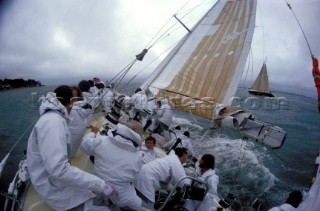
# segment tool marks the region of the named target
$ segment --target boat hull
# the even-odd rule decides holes
[[[263,92],[256,90],[250,90],[248,91],[250,94],[262,96],[274,97],[274,95],[270,92]]]

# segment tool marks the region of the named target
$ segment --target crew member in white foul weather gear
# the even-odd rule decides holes
[[[111,186],[107,185],[104,180],[92,174],[90,174],[70,165],[68,161],[68,151],[70,144],[70,133],[67,125],[68,115],[72,107],[70,100],[72,97],[72,91],[70,87],[63,85],[55,89],[54,93],[50,92],[42,100],[40,108],[40,117],[32,131],[28,141],[27,156],[27,160],[30,178],[34,188],[44,201],[51,207],[56,210],[65,210],[73,208],[87,201],[96,196],[95,193],[102,194],[106,197],[114,192]]]
[[[208,191],[204,197],[202,201],[188,200],[185,206],[190,211],[195,211],[193,210],[199,211],[208,210],[206,211],[216,210],[216,208],[213,203],[215,195],[216,197],[217,195],[217,187],[219,182],[219,178],[215,173],[215,159],[213,155],[209,154],[206,154],[202,156],[202,158],[197,162],[196,167],[196,176],[200,179],[208,183]]]
[[[77,152],[80,146],[84,133],[86,127],[90,125],[90,123],[88,117],[93,111],[90,104],[86,103],[82,100],[81,93],[80,89],[77,87],[72,87],[74,103],[71,111],[69,115],[70,122],[69,120],[68,125],[68,127],[70,131],[71,139],[71,156],[74,156]]]
[[[141,122],[141,118],[140,115],[144,115],[146,110],[148,109],[148,99],[145,93],[141,88],[137,88],[134,95],[129,99],[127,100],[127,104],[133,106],[131,110],[129,110],[129,114],[131,118],[137,121]]]
[[[155,202],[155,193],[160,187],[160,182],[170,182],[167,180],[172,179],[172,185],[174,185],[178,182],[180,178],[184,177],[186,174],[182,164],[185,163],[187,155],[187,150],[184,148],[176,148],[174,153],[158,159],[156,159],[144,165],[139,173],[136,178],[135,185],[136,189],[148,200],[147,204],[152,206]],[[183,183],[180,184],[183,185]]]
[[[286,199],[285,203],[280,206],[269,209],[269,211],[292,211],[299,210],[295,208],[297,208],[301,202],[303,197],[301,192],[299,191],[293,191],[288,195],[290,196]],[[315,210],[313,209],[302,209],[305,210]]]
[[[144,164],[156,159],[160,157],[159,156],[155,150],[154,148],[156,145],[156,139],[152,136],[148,136],[145,140],[145,144],[141,147],[141,151],[143,158],[143,160]]]
[[[94,156],[94,174],[102,178],[116,190],[118,194],[118,200],[113,202],[115,204],[121,208],[130,208],[130,210],[141,210],[142,201],[137,195],[133,185],[135,177],[143,165],[142,156],[139,150],[139,146],[141,145],[141,139],[139,135],[127,127],[121,124],[116,124],[116,132],[113,137],[105,136],[106,135],[98,136],[94,135],[100,130],[98,128],[92,127],[92,132],[85,136],[81,145],[81,148],[86,154]]]

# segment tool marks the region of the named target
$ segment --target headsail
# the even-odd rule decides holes
[[[154,94],[160,97],[164,97],[169,98],[176,108],[185,111],[190,111],[194,114],[208,119],[212,119],[215,105],[220,102],[226,105],[230,105],[230,100],[236,92],[246,61],[249,52],[255,26],[256,6],[256,0],[243,0],[235,1],[219,0],[190,32],[182,40],[156,69],[151,76],[142,86],[142,88],[148,88]]]

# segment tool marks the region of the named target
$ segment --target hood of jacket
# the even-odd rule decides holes
[[[145,95],[145,91],[142,90],[142,91],[137,92],[136,94]]]
[[[123,137],[126,137],[137,144],[139,146],[143,145],[142,144],[141,138],[140,135],[135,132],[126,126],[120,123],[118,123],[117,126],[117,133],[123,136],[121,139],[123,139]],[[116,137],[119,138],[121,137]]]
[[[203,173],[201,177],[205,179],[206,178],[210,176],[215,175],[215,170],[213,169],[209,169]]]
[[[142,142],[140,135],[135,132],[126,126],[120,123],[116,124],[118,125],[113,125],[111,130],[109,130],[107,135],[116,139],[117,141],[130,146],[134,148],[136,150],[141,148]],[[135,142],[134,144],[132,143]],[[135,145],[137,146],[134,146]]]
[[[161,108],[163,109],[167,108],[171,108],[169,104],[168,99],[164,98],[166,99],[162,99],[161,102]]]
[[[164,98],[166,99],[162,99],[161,101],[161,105],[165,105],[168,104],[168,99]]]
[[[40,100],[42,101],[39,109],[40,115],[43,115],[45,112],[50,111],[55,111],[60,113],[64,118],[68,119],[69,115],[66,108],[60,102],[56,97],[56,94],[52,92],[48,92],[50,93],[47,93],[46,97],[40,97],[39,102]]]

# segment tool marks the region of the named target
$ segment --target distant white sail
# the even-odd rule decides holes
[[[253,94],[260,95],[262,95],[273,96],[270,91],[269,88],[269,82],[268,77],[266,64],[264,63],[254,83],[250,89],[249,92]]]
[[[185,111],[190,111],[194,114],[212,120],[214,108],[217,103],[222,103],[226,105],[230,105],[230,98],[234,96],[241,78],[250,48],[251,43],[255,26],[256,6],[256,0],[243,0],[235,1],[221,0],[216,3],[196,26],[182,40],[172,51],[156,69],[151,76],[142,86],[143,89],[147,88],[157,96],[169,98],[176,108]]]

